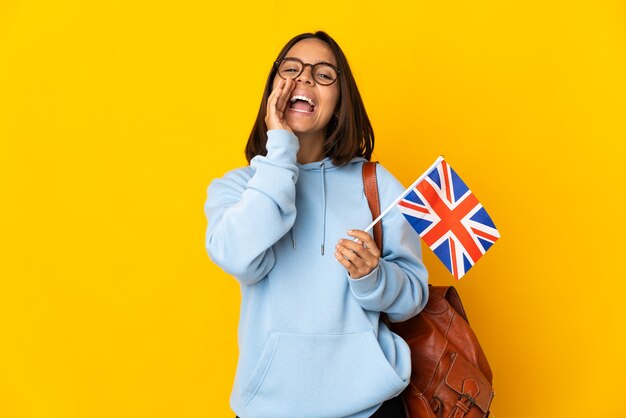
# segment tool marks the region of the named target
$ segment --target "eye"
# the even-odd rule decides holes
[[[288,77],[294,77],[301,72],[301,64],[292,60],[284,60],[279,67],[279,71],[283,76]]]
[[[326,68],[322,68],[315,72],[315,77],[321,80],[328,81],[334,81],[336,78],[336,74],[333,70]]]

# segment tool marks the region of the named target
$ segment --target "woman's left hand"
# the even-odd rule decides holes
[[[374,270],[379,265],[380,252],[373,239],[368,233],[360,230],[350,230],[347,234],[358,239],[354,241],[344,239],[340,239],[336,247],[335,258],[347,269],[349,276],[353,279],[357,279],[365,276]]]

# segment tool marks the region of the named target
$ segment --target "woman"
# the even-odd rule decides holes
[[[230,405],[239,417],[293,418],[298,417],[404,417],[404,408],[399,395],[407,385],[411,369],[409,346],[380,320],[380,312],[385,312],[391,321],[402,321],[419,313],[428,298],[427,273],[422,261],[419,237],[396,209],[383,218],[384,251],[381,255],[371,235],[361,230],[373,220],[363,191],[362,164],[370,158],[374,144],[374,134],[346,58],[336,42],[324,32],[297,35],[284,46],[270,72],[257,119],[245,149],[250,165],[230,172],[210,184],[205,209],[208,220],[206,246],[211,259],[240,282],[242,295],[239,329],[239,361]],[[378,165],[377,172],[381,205],[389,205],[405,188],[387,171]]]

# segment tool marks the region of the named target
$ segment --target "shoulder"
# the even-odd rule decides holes
[[[237,183],[247,183],[254,173],[254,170],[250,165],[242,167],[236,168],[226,172],[219,180],[236,182]]]
[[[249,166],[245,166],[228,171],[221,177],[216,178],[212,180],[208,188],[209,196],[223,191],[232,190],[244,190],[248,182],[254,173],[254,169]]]
[[[388,169],[385,168],[382,164],[378,163],[377,166],[377,179],[381,204],[385,204],[383,202],[389,201],[389,203],[398,197],[405,189],[405,188]]]

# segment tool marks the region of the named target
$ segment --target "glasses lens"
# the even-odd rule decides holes
[[[322,85],[329,85],[333,83],[337,79],[338,75],[336,70],[332,67],[328,65],[324,64],[318,64],[314,66],[314,77],[316,82]]]
[[[279,75],[284,79],[293,78],[297,77],[302,71],[302,63],[298,62],[299,61],[284,59],[280,64],[278,70]]]

